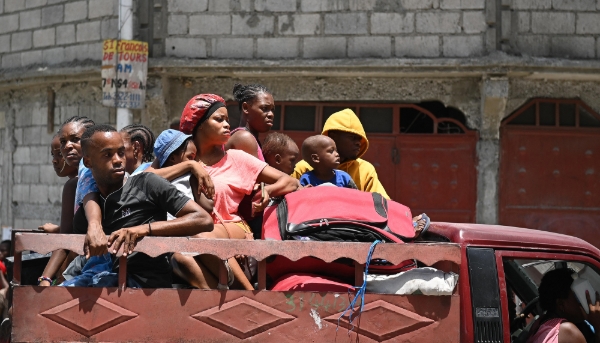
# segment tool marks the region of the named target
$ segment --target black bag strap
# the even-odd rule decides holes
[[[388,208],[387,199],[386,199],[379,193],[373,192],[372,195],[375,211],[381,216],[386,219],[388,219]]]

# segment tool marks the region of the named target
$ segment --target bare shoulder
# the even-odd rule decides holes
[[[64,185],[63,192],[71,191],[73,192],[76,190],[77,186],[78,178],[76,177],[74,177],[70,179],[66,181],[66,182]]]
[[[576,326],[576,325],[570,322],[564,322],[560,324],[558,339],[558,343],[586,343],[585,338],[581,332]]]
[[[258,148],[258,145],[254,136],[250,133],[244,130],[240,130],[230,137],[230,138],[226,145],[226,149],[235,149],[242,150],[256,157]]]

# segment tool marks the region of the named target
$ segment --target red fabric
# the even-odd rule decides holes
[[[0,270],[5,276],[7,273],[7,269],[3,261],[0,261]]]
[[[394,242],[403,243],[399,238],[383,230],[373,227],[375,226],[382,227],[387,225],[392,232],[405,238],[414,238],[415,232],[412,223],[412,215],[409,208],[399,203],[389,200],[387,202],[387,219],[376,212],[372,193],[352,189],[337,187],[313,187],[300,190],[286,195],[285,200],[287,204],[287,223],[297,224],[326,218],[333,222],[331,219],[338,219],[345,222],[358,222],[368,224],[375,230]],[[264,210],[263,233],[263,239],[282,240],[277,215],[277,206],[271,206]]]
[[[347,293],[349,290],[354,291],[355,287],[330,277],[326,277],[310,274],[288,274],[276,281],[272,289],[274,291],[298,291],[321,292],[338,292]]]
[[[276,256],[272,261],[267,264],[267,273],[271,280],[275,280],[280,279],[283,275],[293,273],[307,273],[325,275],[346,281],[347,282],[353,282],[354,278],[354,267],[349,265],[334,262],[332,263],[328,263],[313,257],[304,257],[296,261],[292,261],[285,257],[281,256]]]
[[[218,95],[212,94],[199,94],[190,99],[183,110],[180,121],[180,131],[186,134],[192,134],[192,132],[199,120],[204,116],[211,105],[217,102],[225,104],[225,100]]]

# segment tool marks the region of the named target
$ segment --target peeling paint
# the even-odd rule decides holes
[[[315,322],[320,331],[322,328],[323,327],[321,318],[317,311],[315,309],[311,309],[310,315],[313,319]]]

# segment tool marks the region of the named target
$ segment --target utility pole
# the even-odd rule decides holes
[[[119,0],[119,40],[133,40],[133,0]],[[127,108],[117,108],[116,126],[118,131],[124,127],[133,123],[133,114],[131,109]],[[120,61],[116,62],[120,64]]]

